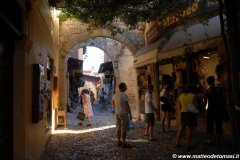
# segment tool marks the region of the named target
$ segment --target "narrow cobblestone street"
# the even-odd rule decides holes
[[[182,147],[175,149],[174,145],[176,137],[176,131],[175,127],[172,132],[160,132],[160,124],[156,122],[155,129],[156,141],[149,141],[143,134],[145,125],[142,121],[135,122],[135,129],[128,131],[127,140],[128,143],[134,147],[130,148],[122,148],[118,147],[115,132],[115,120],[114,113],[109,109],[105,109],[96,103],[93,107],[94,111],[93,126],[90,128],[86,126],[87,121],[82,127],[78,125],[79,120],[75,118],[80,108],[76,108],[72,113],[67,113],[67,128],[63,130],[56,130],[56,133],[49,138],[44,150],[40,156],[40,160],[81,160],[85,159],[92,160],[109,160],[107,159],[124,160],[128,159],[133,160],[168,159],[172,159],[173,154],[191,154],[189,155],[198,154],[231,154],[232,147],[230,139],[228,137],[224,137],[221,146],[211,145],[204,144],[205,138],[205,133],[200,133],[195,131],[193,135],[193,147],[189,152],[184,145],[184,136],[182,139]]]

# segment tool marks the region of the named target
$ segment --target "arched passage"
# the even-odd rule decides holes
[[[133,66],[133,57],[138,49],[142,47],[144,43],[143,32],[142,35],[138,32],[134,32],[126,30],[121,34],[117,34],[116,36],[112,36],[110,32],[105,29],[99,29],[91,33],[86,32],[86,28],[80,22],[76,21],[68,21],[60,24],[60,40],[59,71],[59,104],[63,109],[67,104],[67,64],[68,54],[72,51],[87,45],[86,41],[97,37],[108,38],[115,40],[122,44],[121,52],[114,54],[112,54],[116,52],[109,52],[107,45],[99,46],[99,42],[88,46],[94,46],[102,49],[105,53],[109,55],[110,59],[114,62],[118,63],[119,66],[124,66],[120,69],[114,68],[114,72],[116,77],[121,81],[125,81],[127,79],[123,78],[127,76],[132,78],[127,85],[129,86],[129,90],[131,96],[133,100],[131,101],[132,105],[137,106],[136,95],[138,93],[137,90],[136,72]],[[128,61],[130,65],[123,64]]]
[[[83,48],[85,46],[91,46],[96,47],[104,51],[108,56],[111,60],[114,60],[116,56],[120,54],[121,51],[124,46],[119,42],[115,40],[108,38],[104,37],[96,37],[98,38],[93,38],[87,39],[78,44],[77,44],[70,50],[68,54],[76,53],[79,48]]]

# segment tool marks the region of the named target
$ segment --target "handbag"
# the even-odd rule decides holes
[[[189,103],[189,105],[188,103],[186,107],[188,112],[194,113],[198,113],[199,111],[196,107],[196,106],[191,103]]]
[[[165,96],[160,96],[160,101],[164,103],[168,103],[168,98]]]
[[[78,119],[80,120],[84,120],[85,116],[86,116],[85,113],[81,112],[79,112],[77,116]]]

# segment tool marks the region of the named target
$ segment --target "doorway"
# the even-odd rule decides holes
[[[2,152],[1,155],[1,159],[13,159],[13,106],[13,50],[14,46],[13,41],[4,37],[0,37],[0,90],[0,115],[1,119],[0,126],[0,145],[5,147],[1,148]]]

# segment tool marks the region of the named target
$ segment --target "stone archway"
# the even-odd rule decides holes
[[[127,27],[122,24],[121,24],[120,28],[121,28],[123,32],[118,34],[114,36],[106,29],[104,28],[100,28],[91,33],[88,32],[85,25],[77,20],[72,19],[61,23],[60,26],[60,54],[65,57],[67,53],[68,54],[69,50],[73,48],[75,45],[80,43],[86,39],[98,37],[107,37],[115,40],[118,41],[123,44],[130,50],[134,56],[137,51],[137,50],[144,46],[144,35],[143,31],[135,30],[131,30],[127,29]]]
[[[109,38],[117,41],[124,45],[124,46],[128,51],[129,49],[128,55],[125,55],[125,60],[123,56],[114,56],[112,57],[114,61],[119,61],[119,57],[126,61],[126,56],[130,57],[129,52],[133,58],[138,49],[140,49],[144,44],[144,35],[143,31],[132,31],[128,30],[124,25],[123,29],[123,33],[112,36],[110,32],[108,30],[101,28],[97,30],[92,33],[88,33],[84,24],[76,20],[68,20],[66,21],[61,23],[60,26],[60,40],[59,47],[60,51],[59,58],[59,102],[60,108],[66,108],[67,102],[67,65],[68,55],[71,50],[72,49],[80,47],[76,45],[80,44],[89,38],[104,37]],[[136,89],[135,93],[137,93],[137,85],[134,89],[135,84],[134,85],[132,84],[137,82],[134,78],[134,80],[131,80],[131,84],[129,85],[133,91],[136,87]],[[133,70],[133,72],[129,74],[133,75],[136,74],[133,68],[133,64],[131,69],[125,67],[124,70],[125,71]],[[99,46],[95,46],[103,50],[107,50],[106,49]],[[133,59],[132,58],[132,63],[133,63]],[[121,74],[124,75],[124,73]],[[122,81],[121,78],[120,81]],[[133,96],[135,95],[130,95]]]
[[[87,39],[83,41],[79,44],[77,44],[70,50],[68,54],[72,54],[76,53],[79,48],[83,48],[85,46],[91,46],[96,47],[104,51],[107,56],[113,61],[115,60],[120,53],[122,49],[124,46],[119,42],[115,40],[108,38],[104,37],[99,37],[95,38]]]
[[[134,58],[132,54],[124,45],[117,41],[109,38],[104,37],[97,37],[99,38],[88,39],[79,44],[75,45],[69,52],[69,54],[73,54],[78,52],[76,51],[80,48],[82,48],[85,46],[91,46],[96,47],[104,51],[104,53],[108,55],[108,61],[112,61],[114,68],[113,66],[115,77],[116,77],[118,81],[131,81],[127,79],[131,79],[134,74],[130,73],[131,67],[133,67],[133,64]],[[131,90],[129,91],[131,95],[134,95],[133,91]],[[116,64],[116,63],[120,66],[115,66]],[[129,76],[124,76],[124,74],[126,74]],[[132,83],[131,86],[134,86]],[[125,63],[128,62],[127,64]]]

